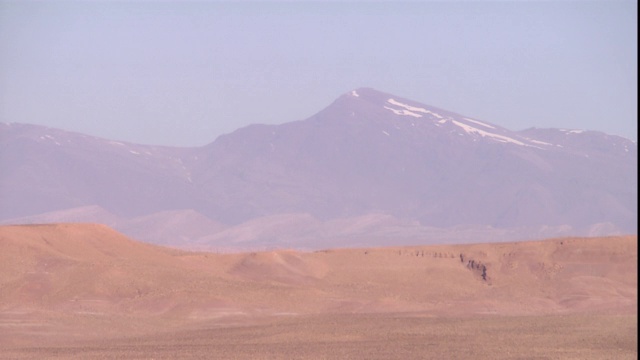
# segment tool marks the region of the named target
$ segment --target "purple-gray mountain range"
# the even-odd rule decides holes
[[[531,129],[516,131],[363,87],[343,95],[326,108],[308,119],[277,125],[251,125],[222,136],[204,147],[185,148],[152,146],[118,142],[40,126],[21,124],[0,124],[0,222],[5,223],[66,222],[102,222],[140,240],[179,247],[228,249],[282,247],[311,248],[518,240],[556,236],[637,234],[637,144],[629,139],[593,131],[557,129]]]

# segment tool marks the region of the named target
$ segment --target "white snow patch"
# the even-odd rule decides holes
[[[474,123],[488,128],[495,129],[495,127],[481,122],[479,121],[468,118],[466,118],[466,117],[462,119],[464,119],[466,120]]]
[[[402,109],[402,110],[390,108],[391,107],[384,106],[384,108],[389,110],[398,115],[406,116],[410,116],[419,118],[423,116],[422,115],[412,112],[411,111]]]
[[[182,168],[184,172],[186,179],[191,183],[193,182],[191,176],[191,174],[186,167],[186,166],[183,165]]]
[[[553,144],[537,140],[531,139],[527,139],[533,143],[539,144],[541,145],[545,145],[552,146]]]
[[[386,131],[382,131],[382,133],[388,136],[390,136],[390,134]]]
[[[447,120],[439,120],[438,123],[443,124],[447,122]]]
[[[466,132],[470,134],[478,134],[484,137],[490,137],[496,139],[497,141],[513,143],[519,145],[526,146],[526,144],[512,138],[505,136],[497,134],[490,133],[473,127],[459,122],[454,120],[451,120],[454,124],[462,128]]]
[[[579,134],[585,132],[585,130],[573,129],[558,129],[558,130],[566,133]]]
[[[140,153],[136,151],[132,150],[129,150],[129,152],[136,155],[140,155]]]
[[[413,106],[399,102],[394,99],[390,98],[392,99],[388,99],[387,102],[393,105],[399,106],[411,111],[421,112],[426,113],[430,112],[429,111],[423,108]]]
[[[444,118],[443,117],[442,115],[432,112],[423,108],[413,106],[399,102],[392,98],[391,98],[387,100],[388,103],[405,108],[407,110],[414,112],[418,112],[428,114],[440,119]]]
[[[113,145],[124,146],[126,145],[120,142],[114,141],[109,141],[108,143]]]
[[[351,95],[355,97],[359,97],[359,95],[356,90],[352,90],[354,91],[351,91]]]

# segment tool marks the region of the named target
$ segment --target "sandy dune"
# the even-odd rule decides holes
[[[435,330],[440,326],[437,319],[457,319],[464,328],[483,318],[514,323],[503,329],[508,335],[510,326],[519,322],[536,329],[529,320],[555,322],[562,318],[582,329],[598,329],[625,343],[621,348],[625,354],[637,355],[637,342],[627,341],[637,330],[637,237],[569,238],[530,242],[385,248],[333,249],[313,252],[281,251],[232,254],[184,252],[133,241],[103,225],[85,224],[0,226],[0,345],[13,351],[17,357],[38,356],[33,347],[35,340],[57,346],[75,341],[93,341],[108,338],[123,346],[133,337],[161,342],[162,333],[202,336],[198,331],[216,331],[221,328],[274,330],[280,325],[293,337],[273,342],[283,346],[300,341],[321,329],[332,332],[338,322],[352,317],[354,332],[340,340],[357,347],[358,326],[373,326],[377,335],[361,340],[372,341],[384,331],[377,328],[390,321],[423,322],[419,332]],[[295,329],[306,323],[315,325],[313,333]],[[332,353],[311,352],[308,358],[322,358],[321,353],[333,358]],[[255,358],[247,348],[238,354]],[[588,320],[599,316],[600,327]],[[170,352],[158,356],[172,357]],[[64,354],[59,358],[75,358]]]

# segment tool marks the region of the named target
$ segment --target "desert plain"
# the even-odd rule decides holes
[[[637,355],[637,236],[586,238],[561,238],[526,242],[330,249],[315,251],[280,250],[223,254],[172,249],[135,241],[103,225],[86,224],[0,226],[0,358],[5,359],[636,359]]]

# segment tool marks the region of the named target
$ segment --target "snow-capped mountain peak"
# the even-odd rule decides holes
[[[550,144],[544,141],[522,136],[515,132],[487,122],[475,119],[414,101],[388,94],[369,88],[360,88],[351,91],[347,96],[358,101],[366,102],[381,110],[380,114],[391,114],[401,120],[411,120],[411,125],[415,126],[414,120],[430,126],[430,129],[438,128],[442,131],[458,136],[469,137],[475,142],[481,140],[514,145],[531,147],[539,149],[546,149]],[[357,112],[351,109],[352,116]],[[382,132],[388,134],[386,130]]]
[[[119,217],[135,217],[162,212],[191,209],[214,221],[234,225],[262,217],[283,214],[307,214],[318,219],[325,220],[381,214],[435,228],[463,226],[485,226],[497,229],[523,229],[529,238],[546,229],[569,229],[564,234],[591,234],[591,229],[607,229],[608,234],[615,232],[637,233],[637,142],[600,132],[559,129],[533,129],[513,131],[495,124],[368,88],[360,88],[348,92],[308,119],[276,125],[251,125],[220,137],[204,147],[178,148],[147,146],[96,138],[38,126],[0,124],[0,220],[80,207],[97,206]]]

